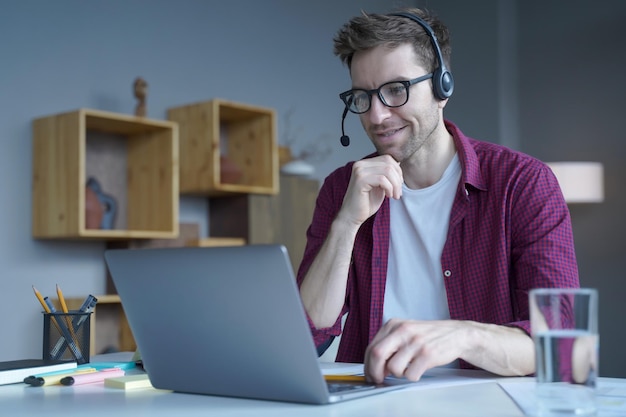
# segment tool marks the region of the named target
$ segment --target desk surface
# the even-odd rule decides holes
[[[440,416],[523,417],[523,413],[497,382],[489,377],[479,378],[474,382],[462,385],[422,387],[418,384],[405,389],[331,405],[319,406],[177,393],[153,389],[124,390],[105,387],[101,384],[92,384],[72,387],[68,386],[31,387],[24,384],[0,385],[0,408],[2,415],[13,416],[39,415],[49,417],[65,417],[80,412],[88,417],[161,416],[218,416],[238,417],[243,416],[300,417],[343,416],[358,417],[390,416],[399,417]],[[521,381],[529,379],[507,378],[512,381]],[[618,380],[622,384],[626,391],[626,380]]]
[[[64,387],[56,386],[41,388],[27,387],[21,384],[0,387],[0,409],[3,415],[14,416],[39,415],[49,417],[65,417],[80,412],[88,417],[158,416],[224,416],[233,417],[248,416],[297,417],[330,416],[334,417],[403,416],[444,416],[519,417],[524,415],[495,382],[475,384],[415,391],[411,390],[390,392],[370,397],[353,400],[338,404],[319,406],[174,393],[150,389],[124,391],[104,387],[100,384],[85,385],[80,387]]]

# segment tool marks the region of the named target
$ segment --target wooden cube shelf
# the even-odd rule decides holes
[[[179,202],[178,161],[178,125],[173,122],[87,109],[80,109],[75,111],[39,118],[33,121],[33,194],[32,233],[34,238],[86,238],[110,240],[136,238],[175,238],[178,234],[178,206]],[[120,175],[123,191],[123,204],[118,204],[118,211],[123,213],[125,224],[108,229],[88,228],[86,222],[86,188],[88,161],[87,154],[88,144],[96,138],[101,142],[120,145],[123,162],[119,171],[110,166],[104,166],[107,175]],[[91,154],[92,160],[99,157]]]
[[[178,123],[180,135],[180,193],[214,196],[248,193],[257,194],[277,194],[279,190],[278,171],[278,149],[276,137],[276,112],[271,109],[214,99],[210,101],[176,107],[168,109],[168,119]]]

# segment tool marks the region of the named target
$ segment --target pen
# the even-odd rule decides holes
[[[56,311],[56,307],[55,309],[54,305],[47,295],[43,300],[48,307],[49,313],[55,313]]]
[[[324,375],[324,379],[327,381],[348,382],[368,382],[365,377],[364,375]]]
[[[97,298],[90,294],[87,297],[79,309],[79,312],[84,313],[92,312],[95,307],[97,303]],[[74,318],[74,325],[76,326],[81,324],[88,317],[84,316],[79,316]]]
[[[110,368],[104,369],[97,372],[64,377],[60,380],[61,384],[67,386],[100,382],[103,382],[105,379],[115,377],[124,376],[125,372],[124,370],[117,368]]]
[[[31,384],[31,381],[37,378],[42,377],[46,377],[61,374],[65,374],[69,372],[74,372],[79,371],[83,369],[88,369],[92,368],[97,369],[97,367],[92,364],[82,364],[84,365],[79,365],[75,368],[68,370],[67,369],[54,371],[45,372],[28,376],[22,381],[27,384]]]
[[[83,368],[69,372],[67,371],[54,375],[36,377],[29,379],[27,383],[31,386],[35,387],[52,385],[59,384],[62,378],[88,373],[93,373],[98,371],[94,368]]]

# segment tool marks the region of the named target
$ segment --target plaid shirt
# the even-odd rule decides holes
[[[569,212],[555,177],[546,165],[534,158],[498,145],[468,138],[453,124],[446,120],[446,127],[453,137],[462,167],[462,175],[452,207],[447,238],[441,258],[441,273],[444,279],[451,319],[466,320],[518,327],[530,333],[528,299],[528,290],[538,287],[579,287],[579,279]],[[343,313],[348,313],[336,359],[341,362],[363,362],[365,349],[382,325],[383,308],[389,245],[389,202],[387,198],[377,213],[362,224],[355,239]],[[352,162],[329,174],[320,190],[312,222],[307,231],[307,246],[298,273],[298,284],[302,280],[328,234],[331,224],[340,208],[351,176]],[[333,327],[317,329],[309,322],[316,346],[323,345],[331,337],[341,334],[341,316]],[[462,368],[471,366],[461,361]]]

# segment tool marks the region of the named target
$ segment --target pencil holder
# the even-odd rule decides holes
[[[90,317],[91,313],[85,313],[77,311],[71,311],[67,313],[44,313],[43,357],[46,360],[75,360],[79,364],[84,364],[89,362],[90,342]]]

